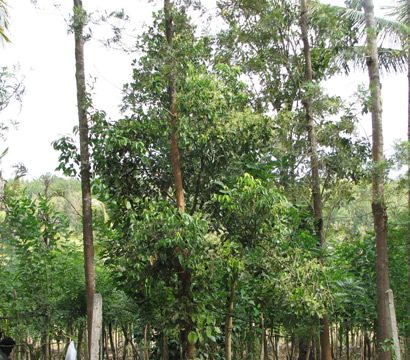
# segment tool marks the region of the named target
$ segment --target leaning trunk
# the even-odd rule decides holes
[[[311,165],[312,187],[313,209],[317,236],[320,240],[320,245],[323,246],[325,242],[323,227],[322,202],[320,189],[319,166],[317,147],[317,141],[316,137],[313,117],[312,102],[311,98],[308,97],[302,101],[305,108],[306,118],[306,124],[308,135],[310,158]],[[303,43],[304,47],[305,67],[305,80],[308,84],[313,82],[313,78],[311,56],[308,35],[308,8],[305,0],[301,0],[301,16],[300,23]],[[327,318],[321,318],[320,323],[321,329],[320,334],[321,360],[331,360],[331,352],[329,330],[329,322]]]
[[[372,199],[372,209],[374,220],[374,227],[376,239],[376,270],[377,292],[377,339],[379,355],[379,360],[387,360],[391,359],[391,352],[381,345],[387,340],[391,338],[388,319],[386,299],[385,292],[390,288],[387,247],[387,216],[386,207],[384,199],[384,166],[382,120],[381,91],[378,55],[376,25],[374,14],[374,6],[372,0],[363,0],[363,6],[365,13],[367,36],[367,64],[370,82],[372,123],[372,154],[374,171],[373,172]]]
[[[87,312],[88,337],[89,351],[91,348],[92,317],[93,307],[93,298],[95,291],[95,279],[94,256],[92,216],[90,176],[90,167],[88,141],[87,102],[85,79],[83,29],[85,18],[85,12],[83,9],[81,0],[74,0],[74,23],[75,45],[76,74],[75,72],[77,91],[77,100],[79,124],[80,148],[81,176],[82,200],[82,208],[84,257],[86,288]]]

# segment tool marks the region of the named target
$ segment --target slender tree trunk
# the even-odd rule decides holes
[[[140,351],[134,343],[132,339],[132,336],[130,337],[129,338],[127,326],[122,324],[121,325],[121,329],[123,334],[124,340],[123,357],[124,359],[124,353],[126,357],[128,351],[128,347],[126,345],[130,344],[133,355],[135,357],[134,355],[138,355]],[[148,323],[144,328],[144,350],[143,348],[144,353],[143,359],[145,359],[146,358],[144,354],[149,354],[149,350],[145,345],[147,333],[149,327]]]
[[[83,340],[84,327],[82,323],[79,326],[77,339],[77,360],[81,360],[82,358],[82,353],[81,355],[82,350]],[[87,356],[83,357],[86,359],[89,357]]]
[[[237,283],[238,275],[238,271],[235,271],[232,277],[230,294],[228,306],[228,315],[226,319],[225,326],[225,360],[232,360],[232,330],[233,322],[234,300],[236,287]]]
[[[298,343],[299,352],[298,355],[298,360],[308,360],[309,350],[308,352],[309,346],[309,344],[308,339],[300,337]]]
[[[313,339],[313,326],[311,326],[309,330],[309,338],[308,349],[307,353],[306,360],[309,360],[311,355],[311,351]]]
[[[122,360],[126,360],[127,358],[127,352],[128,346],[127,348],[128,343],[128,339],[127,336],[124,340],[122,356]],[[144,357],[145,351],[142,357],[143,360],[145,360],[145,355]]]
[[[311,167],[313,208],[316,230],[317,235],[320,240],[320,245],[323,246],[325,242],[323,227],[322,202],[320,187],[319,168],[319,164],[317,148],[317,141],[315,131],[311,98],[303,99],[303,104],[305,108],[306,116],[306,123],[308,135],[309,146]],[[308,35],[308,8],[305,0],[301,0],[301,16],[300,23],[303,43],[304,47],[305,67],[305,78],[306,82],[313,83],[313,78],[311,56]],[[325,317],[320,319],[320,323],[321,329],[320,334],[321,360],[331,360],[331,354],[329,328],[329,320]]]
[[[367,37],[367,64],[370,82],[370,89],[372,101],[371,109],[372,117],[372,153],[374,170],[373,175],[372,198],[372,209],[374,220],[374,227],[376,238],[376,270],[377,292],[377,330],[378,356],[379,360],[386,360],[391,359],[391,353],[380,346],[391,337],[388,320],[386,297],[385,292],[390,288],[387,246],[387,216],[386,207],[384,199],[384,163],[383,144],[382,121],[381,89],[380,80],[376,27],[373,0],[364,0],[362,4],[365,14]]]
[[[50,315],[48,314],[49,310],[47,308],[47,314],[45,318],[45,332],[42,338],[41,343],[42,341],[41,348],[42,346],[43,359],[47,360],[50,359],[51,359],[50,354],[50,338],[49,334],[50,328]]]
[[[149,329],[150,328],[149,324],[145,324],[144,329],[143,335],[144,343],[144,353],[143,360],[149,360],[149,343],[148,339]]]
[[[266,332],[263,313],[261,313],[261,343],[260,356],[260,360],[263,360],[268,359],[268,353],[266,337]]]
[[[367,356],[364,357],[364,360],[370,360],[371,358],[371,344],[370,339],[368,335],[369,334],[365,334],[365,349],[367,349],[366,354]]]
[[[169,353],[168,342],[168,338],[163,332],[161,335],[161,360],[169,360]]]
[[[346,360],[350,360],[350,349],[349,334],[349,330],[346,323],[345,332],[345,338],[346,354]]]
[[[82,207],[84,258],[86,289],[87,311],[88,337],[89,351],[91,347],[92,317],[93,307],[93,296],[96,291],[95,284],[94,252],[92,218],[91,196],[90,175],[89,147],[88,140],[87,103],[84,62],[84,52],[83,29],[86,14],[83,9],[81,0],[74,0],[74,23],[75,45],[76,74],[75,72],[77,91],[77,100],[79,124],[80,148],[81,176],[82,200]]]
[[[171,162],[174,176],[175,190],[177,205],[181,210],[181,212],[185,212],[185,206],[183,188],[182,175],[178,143],[177,128],[178,116],[176,106],[176,89],[174,67],[174,63],[170,64],[169,83],[168,90],[170,110],[171,120]],[[177,268],[180,286],[179,295],[179,299],[184,303],[187,316],[181,323],[181,337],[184,359],[195,359],[195,343],[190,342],[188,337],[192,329],[191,308],[192,298],[191,289],[192,279],[190,269],[186,268],[179,262]],[[173,19],[172,15],[173,5],[170,0],[164,0],[165,26],[166,37],[169,48],[172,49],[173,45]],[[186,249],[176,249],[182,252],[185,258],[188,256]]]
[[[180,287],[178,295],[181,302],[185,304],[185,310],[187,317],[180,323],[181,329],[181,338],[183,354],[183,359],[195,359],[195,343],[191,343],[189,340],[189,333],[194,330],[190,314],[191,312],[191,308],[190,304],[192,301],[191,286],[192,282],[190,270],[180,265],[178,267],[178,274],[180,285]]]
[[[254,358],[253,352],[254,342],[254,328],[253,323],[254,325],[254,320],[253,315],[250,315],[249,320],[249,325],[250,323],[249,330],[249,335],[247,341],[247,354],[246,359],[248,359],[253,360]]]
[[[112,355],[112,359],[115,360],[117,360],[117,356],[115,343],[113,337],[113,331],[112,324],[110,321],[108,330],[109,334],[109,338]]]
[[[171,66],[169,77],[169,84],[168,90],[170,106],[171,122],[171,160],[174,178],[177,205],[184,213],[185,209],[181,169],[180,162],[180,158],[176,131],[178,116],[176,108],[176,90],[175,81],[174,66]],[[173,4],[168,0],[164,0],[164,8],[166,20],[166,36],[169,48],[172,49],[173,43],[173,23],[172,14]]]

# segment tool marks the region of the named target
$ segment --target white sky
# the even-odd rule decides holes
[[[26,89],[21,112],[15,107],[11,107],[0,114],[1,119],[13,118],[19,122],[19,129],[8,132],[6,144],[0,141],[0,154],[5,147],[9,147],[9,152],[0,165],[6,178],[13,175],[12,165],[20,162],[26,165],[30,177],[37,178],[48,172],[53,173],[58,164],[58,153],[52,149],[51,143],[64,134],[71,134],[72,129],[78,122],[76,104],[74,44],[73,34],[67,34],[67,25],[64,18],[72,11],[72,1],[68,1],[59,9],[54,8],[54,0],[38,0],[36,8],[29,0],[7,1],[10,5],[10,36],[12,43],[0,48],[0,66],[11,66],[19,62],[21,69],[21,74],[25,76],[24,84]],[[137,54],[128,55],[120,51],[108,50],[94,40],[86,44],[85,53],[86,73],[97,79],[93,100],[97,108],[106,111],[109,117],[116,119],[121,98],[122,85],[131,79],[131,61]],[[384,127],[386,153],[390,155],[394,139],[406,140],[407,134],[407,74],[401,74],[382,79],[383,83]],[[89,13],[97,8],[109,11],[123,8],[130,17],[135,34],[141,31],[144,22],[150,22],[152,12],[163,5],[161,0],[151,2],[140,0],[83,0],[83,5]],[[367,74],[357,74],[352,77],[333,79],[329,87],[330,91],[345,95],[354,93],[359,82],[367,83]],[[367,116],[360,124],[370,136],[370,120]]]

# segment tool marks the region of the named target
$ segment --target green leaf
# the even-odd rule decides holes
[[[198,334],[196,332],[192,331],[191,331],[188,336],[188,341],[191,343],[196,343],[196,342],[198,339]]]

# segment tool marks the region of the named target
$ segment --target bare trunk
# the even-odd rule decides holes
[[[47,360],[50,359],[51,359],[50,354],[50,339],[49,335],[50,325],[50,315],[48,314],[49,310],[47,310],[47,314],[45,318],[45,331],[41,341],[42,341],[42,346],[43,359]]]
[[[320,335],[321,357],[322,360],[331,360],[331,353],[330,336],[329,325],[329,321],[327,317],[324,317],[320,319],[321,330]]]
[[[83,359],[82,358],[82,353],[81,355],[82,350],[83,340],[84,327],[82,323],[79,326],[77,338],[78,339],[77,344],[77,360]],[[86,359],[89,357],[87,356],[83,357]]]
[[[184,359],[195,359],[195,343],[191,343],[188,338],[191,331],[194,330],[190,315],[191,311],[190,304],[192,301],[191,286],[192,282],[190,270],[179,265],[178,274],[180,285],[180,290],[178,294],[180,301],[185,304],[185,310],[188,317],[182,321],[180,325],[181,327],[181,337],[183,356]]]
[[[163,332],[161,335],[161,360],[169,360],[169,353],[168,342],[168,338]]]
[[[262,312],[261,314],[261,345],[260,356],[260,360],[264,360],[267,359],[267,350],[266,337],[266,333],[264,321],[264,316]]]
[[[108,330],[109,334],[109,338],[112,355],[112,359],[115,360],[117,360],[117,356],[115,343],[113,337],[113,333],[112,324],[110,321],[109,325],[109,329]],[[108,350],[107,353],[108,355]]]
[[[346,324],[345,331],[345,338],[346,354],[346,360],[350,360],[350,349],[349,334],[349,330]]]
[[[123,347],[122,360],[126,360],[127,358],[127,354],[128,350],[127,352],[128,346],[127,348],[128,342],[128,338],[126,337],[124,341]],[[144,353],[142,359],[145,360]]]
[[[236,271],[233,275],[231,284],[231,288],[228,307],[228,315],[226,319],[225,326],[225,356],[226,360],[231,360],[232,358],[232,330],[233,322],[234,300],[236,287],[238,276],[238,272]]]
[[[79,124],[80,148],[81,176],[82,200],[82,207],[84,259],[86,286],[88,336],[89,351],[91,347],[92,317],[93,307],[93,296],[96,291],[95,282],[94,253],[93,236],[92,217],[90,175],[90,167],[88,143],[88,133],[86,89],[84,63],[84,52],[83,29],[85,18],[85,13],[83,9],[81,0],[74,0],[74,13],[75,19],[74,23],[76,72],[77,100]]]
[[[320,245],[323,246],[325,242],[323,227],[322,202],[320,187],[319,168],[319,164],[317,148],[317,141],[315,131],[312,106],[312,100],[309,98],[303,100],[303,104],[305,108],[306,116],[306,124],[308,135],[310,158],[311,165],[312,187],[313,208],[316,231],[316,234],[320,241]],[[301,0],[301,16],[300,23],[302,36],[302,40],[304,45],[305,69],[305,78],[306,82],[313,83],[313,78],[311,56],[308,35],[308,10],[306,0]],[[329,329],[329,322],[327,318],[322,318],[320,321],[321,328],[320,333],[321,360],[331,360],[331,353]]]
[[[309,360],[310,358],[312,345],[313,337],[313,326],[311,326],[309,330],[309,340],[307,353],[306,360]]]
[[[143,360],[149,360],[149,347],[148,343],[149,343],[147,336],[148,338],[149,328],[149,324],[146,324],[144,327],[144,331],[143,335],[144,339],[144,347]]]
[[[178,116],[176,106],[176,88],[175,81],[174,64],[170,63],[170,67],[168,91],[171,120],[171,161],[174,177],[177,206],[184,212],[185,208],[182,177],[178,144],[177,128]],[[193,329],[191,315],[190,317],[192,300],[191,287],[192,280],[190,270],[185,267],[179,262],[177,266],[179,285],[180,283],[179,299],[185,306],[186,315],[184,319],[181,323],[181,339],[184,359],[195,359],[195,343],[189,342],[189,334]],[[166,37],[169,48],[172,49],[173,43],[173,22],[172,13],[173,5],[170,0],[164,0],[165,26]],[[188,256],[186,249],[175,249],[182,252],[185,258]]]
[[[388,323],[386,298],[385,293],[390,287],[387,248],[387,218],[386,207],[384,199],[384,164],[382,122],[381,91],[378,56],[376,26],[374,14],[374,6],[372,0],[363,0],[363,6],[365,14],[367,35],[367,64],[370,82],[370,88],[372,100],[372,153],[374,168],[373,175],[372,198],[372,209],[374,220],[374,228],[376,236],[376,270],[377,292],[377,328],[378,358],[381,360],[387,360],[391,359],[391,353],[380,346],[391,337],[390,331]]]
[[[254,331],[255,333],[254,326],[254,320],[253,315],[250,315],[249,320],[249,334],[247,344],[247,354],[246,358],[252,360],[254,359],[253,351],[254,341]]]
[[[129,337],[127,327],[126,325],[121,324],[121,327],[123,335],[125,340],[124,341],[123,356],[127,354],[127,349],[128,342],[131,346],[132,352],[134,357],[139,354],[139,350],[132,340],[132,335],[131,338]],[[145,326],[144,329],[144,342],[146,341],[146,337]],[[144,352],[146,351],[146,347],[144,345]],[[144,357],[143,357],[144,359],[146,358]]]
[[[365,333],[365,337],[364,341],[365,345],[366,353],[364,357],[364,360],[370,360],[372,357],[371,344],[369,336],[366,334]]]
[[[170,106],[171,122],[171,160],[174,178],[177,205],[184,213],[185,207],[183,189],[179,150],[178,145],[176,128],[178,116],[176,108],[176,95],[175,76],[173,66],[171,66],[169,77],[169,84],[168,90]],[[166,20],[166,36],[169,47],[172,48],[173,40],[173,27],[172,10],[173,6],[170,0],[164,0],[164,8]]]

